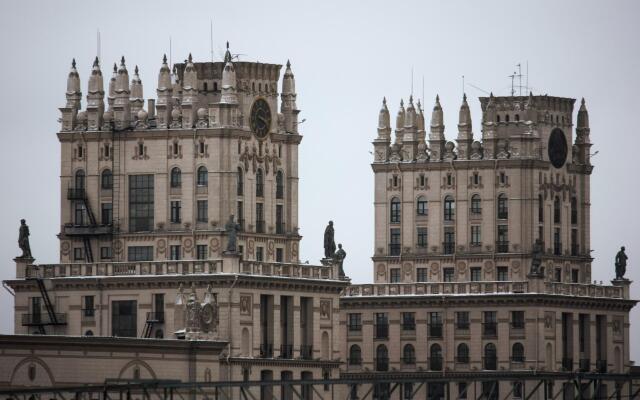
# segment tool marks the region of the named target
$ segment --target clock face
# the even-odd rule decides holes
[[[555,128],[551,133],[548,144],[548,153],[549,159],[552,165],[556,168],[561,168],[565,163],[567,158],[568,148],[566,139],[564,134],[562,130]]]
[[[265,138],[268,134],[270,129],[271,123],[271,112],[268,104],[265,100],[261,99],[257,99],[253,104],[251,109],[250,118],[250,126],[251,130],[255,133],[257,137],[261,139]]]

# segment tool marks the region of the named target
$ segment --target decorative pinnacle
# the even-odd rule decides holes
[[[76,61],[74,57],[72,60],[72,68],[75,69],[76,67]]]
[[[436,97],[436,103],[439,103],[439,94],[437,94]]]
[[[463,93],[463,102],[466,102],[467,100],[467,98],[466,93]]]
[[[400,107],[403,108],[404,104],[403,99],[401,99],[400,103]]]
[[[113,72],[116,73],[117,71],[117,65],[114,61],[113,70]]]
[[[93,63],[93,67],[99,67],[99,61],[98,56],[96,56]]]
[[[192,63],[192,55],[193,54],[189,53],[188,60],[189,63]]]
[[[490,98],[493,98],[494,97],[492,92],[490,92]]]
[[[581,105],[584,106],[585,104],[585,100],[583,96],[581,100]]]
[[[409,102],[409,104],[413,104],[413,97],[414,96],[410,95]]]
[[[121,66],[123,66],[124,68],[125,64],[125,59],[123,55],[121,58]]]
[[[386,97],[387,96],[383,97],[383,105],[386,106]]]
[[[165,53],[163,56],[163,63],[166,64],[167,62],[167,57]]]
[[[287,60],[286,67],[289,68],[290,68],[291,65],[289,60]]]
[[[139,69],[138,71],[138,67],[136,64],[134,71],[137,76]]]
[[[229,48],[229,40],[228,42],[227,40],[226,45],[227,51]]]

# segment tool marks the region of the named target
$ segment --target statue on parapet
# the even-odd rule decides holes
[[[616,280],[626,280],[625,276],[627,263],[628,258],[625,252],[625,248],[623,245],[620,250],[615,257],[615,264]]]
[[[343,262],[346,257],[347,253],[346,252],[343,248],[341,243],[339,243],[338,246],[338,250],[334,253],[334,258],[337,262],[339,266],[339,275],[340,279],[345,277],[345,273],[343,267]]]
[[[333,258],[334,254],[336,250],[336,247],[334,239],[334,234],[333,221],[329,221],[324,233],[324,254],[326,259]]]
[[[536,240],[533,246],[531,267],[530,272],[530,276],[542,277],[544,273],[542,266],[542,260],[543,248],[542,243],[540,239],[536,239]]]
[[[234,216],[235,215],[231,214],[228,221],[225,225],[225,229],[227,236],[227,241],[226,252],[233,253],[237,253],[237,234],[240,230],[240,225],[234,221]]]
[[[21,224],[19,230],[19,234],[18,243],[19,247],[22,251],[22,255],[17,258],[28,259],[33,258],[30,247],[29,238],[30,234],[28,225],[26,225],[25,219],[21,219]]]

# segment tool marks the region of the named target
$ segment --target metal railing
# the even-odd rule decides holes
[[[376,371],[388,371],[389,369],[389,358],[387,357],[377,357],[379,358],[374,358],[374,366]]]
[[[313,346],[311,345],[301,345],[300,348],[300,358],[306,360],[311,360],[313,357]]]
[[[405,322],[401,323],[401,330],[404,331],[415,331],[416,327],[416,323],[414,322]]]
[[[508,253],[509,251],[509,242],[507,241],[497,241],[496,244],[496,252],[501,253]]]
[[[590,359],[588,358],[583,358],[579,359],[579,371],[582,372],[589,372],[590,370]]]
[[[597,359],[596,362],[596,372],[601,373],[606,373],[607,371],[607,360],[605,359]]]
[[[273,344],[271,343],[262,343],[260,346],[260,352],[259,354],[260,358],[273,358]]]
[[[293,345],[289,344],[281,344],[280,347],[280,358],[288,359],[292,359],[293,357]]]
[[[470,322],[468,321],[456,321],[455,324],[455,329],[458,330],[463,330],[465,331],[469,330]]]
[[[70,200],[84,200],[86,197],[86,192],[84,188],[68,188],[67,193],[67,199]]]
[[[440,321],[435,323],[433,322],[428,324],[428,337],[431,338],[442,338],[443,336],[443,325]]]
[[[283,222],[279,222],[277,223],[276,224],[276,234],[285,234],[286,232],[286,224]]]
[[[401,244],[389,244],[389,256],[399,256],[401,253]]]
[[[579,254],[579,245],[577,244],[572,244],[571,247],[571,256],[578,256]]]
[[[429,359],[428,363],[429,365],[429,369],[433,371],[442,371],[443,367],[443,360],[442,356],[430,356]]]
[[[455,251],[455,242],[444,242],[442,243],[443,249],[443,254],[453,254]]]
[[[21,321],[23,326],[53,325],[66,325],[66,313],[55,313],[56,322],[54,322],[48,314],[44,313],[36,313],[34,314],[22,314]]]
[[[562,243],[560,242],[556,242],[554,243],[553,254],[556,255],[562,255]]]
[[[564,357],[562,359],[562,369],[565,371],[573,371],[573,359],[574,358]]]
[[[258,233],[265,233],[265,221],[256,221],[255,232]]]
[[[162,323],[164,323],[165,318],[165,314],[164,311],[154,311],[152,312],[147,312],[146,319],[147,322]]]
[[[483,357],[483,369],[486,370],[497,370],[497,357],[495,356],[485,356],[487,357]]]

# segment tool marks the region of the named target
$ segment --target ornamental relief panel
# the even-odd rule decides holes
[[[252,313],[252,295],[250,294],[241,294],[240,299],[240,314],[250,316]]]
[[[320,302],[320,318],[326,320],[331,318],[331,313],[332,303],[330,299],[321,299]]]

